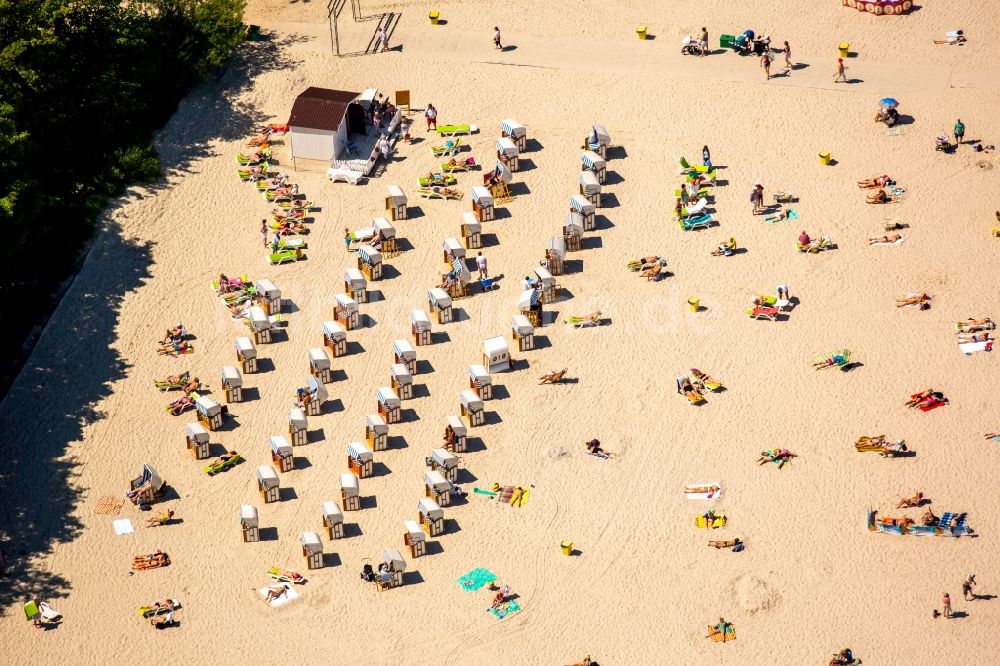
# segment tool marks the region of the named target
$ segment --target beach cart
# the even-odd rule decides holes
[[[445,448],[455,453],[463,453],[467,451],[467,429],[465,424],[459,416],[450,415],[446,417],[445,444]]]
[[[344,511],[353,511],[360,510],[360,502],[359,479],[352,471],[347,473],[342,473],[340,478],[342,507]]]
[[[574,218],[575,213],[569,213],[566,223],[563,229],[563,236],[568,252],[580,251],[583,234],[583,230],[582,217],[579,221]]]
[[[254,342],[258,344],[266,344],[272,341],[271,323],[268,314],[260,307],[252,305],[249,309],[249,315],[247,321],[253,335]]]
[[[350,330],[358,328],[360,319],[358,302],[346,294],[336,294],[335,299],[336,303],[334,307],[334,320],[342,325],[345,329]]]
[[[432,470],[424,473],[425,491],[426,497],[434,500],[440,506],[446,506],[450,505],[450,483],[440,472]]]
[[[258,511],[254,505],[240,505],[240,520],[243,542],[259,542],[259,522]]]
[[[160,477],[154,468],[147,464],[143,464],[143,470],[141,475],[130,482],[130,490],[127,494],[128,497],[135,505],[155,503],[162,494],[166,484],[164,480]]]
[[[458,465],[458,458],[452,453],[442,448],[436,448],[431,450],[431,456],[429,460],[431,469],[441,472],[448,481],[453,482],[457,481]]]
[[[235,344],[238,362],[240,363],[244,373],[253,373],[257,372],[257,353],[256,348],[252,340],[246,336],[241,336],[236,339]]]
[[[319,535],[314,532],[302,532],[299,539],[302,549],[302,553],[306,564],[306,568],[310,570],[323,568],[324,563],[323,550],[323,546]]]
[[[468,370],[469,380],[469,388],[475,392],[482,400],[488,400],[492,399],[492,380],[491,375],[484,365],[475,364],[469,366]]]
[[[192,393],[192,395],[198,415],[199,422],[210,431],[218,430],[222,425],[224,416],[223,408],[209,396]]]
[[[416,375],[416,352],[414,347],[405,339],[398,339],[393,342],[394,362],[406,364],[411,374]]]
[[[604,126],[599,124],[593,124],[591,131],[585,140],[583,148],[593,151],[600,155],[603,159],[607,159],[607,150],[610,144],[610,138],[608,133]]]
[[[430,309],[436,313],[437,319],[440,324],[448,323],[453,321],[453,315],[452,298],[443,289],[437,288],[433,288],[428,291],[428,302]]]
[[[307,385],[305,390],[312,398],[304,405],[304,409],[307,415],[312,416],[319,416],[322,412],[322,403],[328,399],[329,395],[327,390],[322,382],[314,377],[307,378]]]
[[[541,264],[549,270],[552,275],[557,276],[563,274],[565,268],[564,264],[566,252],[566,243],[562,236],[550,237],[547,243],[545,258]]]
[[[386,450],[388,447],[387,439],[389,428],[382,416],[377,414],[366,415],[366,441],[370,448],[376,451]]]
[[[221,373],[221,382],[224,390],[226,403],[242,402],[242,377],[239,371],[235,366],[222,366]]]
[[[369,245],[363,244],[358,246],[357,251],[357,267],[369,280],[376,281],[382,279],[383,263],[383,258],[380,252]]]
[[[269,445],[273,466],[283,473],[290,471],[294,468],[293,448],[285,437],[279,435],[269,437]]]
[[[345,356],[347,352],[346,330],[338,323],[334,321],[328,321],[323,323],[323,345],[329,349],[334,358]]]
[[[570,197],[570,212],[578,213],[582,218],[582,224],[585,231],[591,231],[595,230],[596,224],[596,206],[583,196],[576,194]]]
[[[583,152],[581,157],[582,165],[582,170],[588,170],[594,173],[599,183],[604,184],[606,180],[606,161],[597,153],[588,150]]]
[[[258,486],[258,490],[265,504],[275,502],[280,500],[280,480],[278,475],[274,468],[270,466],[259,466],[256,473]]]
[[[324,501],[321,506],[321,512],[323,524],[330,540],[339,539],[344,537],[344,517],[342,511],[335,501]]]
[[[589,170],[581,170],[579,177],[579,194],[596,207],[601,208],[601,195],[602,189],[601,184],[595,173]]]
[[[365,444],[358,442],[349,442],[347,445],[348,458],[347,463],[349,470],[360,478],[367,478],[373,475],[373,453]]]
[[[513,315],[511,322],[512,330],[512,339],[517,341],[519,351],[526,351],[534,349],[534,327],[525,315]]]
[[[412,558],[420,557],[426,554],[426,546],[425,535],[418,521],[404,520],[404,545],[408,546]]]
[[[485,424],[485,413],[484,404],[479,395],[470,390],[464,390],[459,394],[460,410],[461,414],[471,428]]]
[[[530,288],[521,292],[518,301],[518,308],[521,315],[526,317],[534,327],[541,327],[543,310],[542,305],[540,301],[541,293],[539,289]]]
[[[305,445],[308,440],[308,421],[305,413],[301,408],[294,407],[289,410],[288,417],[288,428],[290,440],[293,446]]]
[[[418,501],[418,515],[419,521],[425,532],[430,536],[437,536],[444,533],[444,515],[443,510],[435,500],[430,498],[425,498]]]
[[[443,260],[446,269],[451,270],[454,264],[455,260],[460,260],[464,263],[466,255],[466,250],[457,238],[446,238],[443,243]]]
[[[200,423],[196,422],[186,423],[185,429],[186,439],[186,446],[196,460],[204,459],[209,457],[209,446],[210,433]]]
[[[413,382],[412,375],[405,364],[392,364],[390,367],[390,378],[392,387],[397,393],[401,400],[408,400],[413,398]]]
[[[347,268],[344,273],[344,282],[346,294],[358,302],[363,303],[367,302],[367,281],[363,273],[358,268]]]
[[[482,237],[481,239],[482,226],[475,214],[466,211],[462,213],[461,233],[467,249],[480,249],[482,246]]]
[[[472,210],[480,222],[485,222],[495,220],[495,200],[487,187],[478,186],[474,186],[471,190]]]
[[[383,557],[387,568],[386,572],[380,574],[380,584],[379,589],[393,588],[403,586],[403,574],[406,569],[406,564],[400,552],[394,549],[384,549]]]
[[[540,297],[540,302],[547,305],[555,302],[557,287],[555,279],[550,272],[545,268],[540,266],[533,269],[541,292]]]
[[[512,172],[517,172],[519,169],[519,151],[518,147],[512,139],[508,137],[501,137],[496,142],[497,158]]]
[[[513,141],[520,152],[526,152],[527,148],[526,128],[517,121],[513,119],[505,119],[501,121],[501,137],[507,137]]]
[[[394,390],[389,387],[381,387],[377,389],[377,412],[384,418],[388,424],[399,423],[401,416],[400,403],[400,399]]]
[[[428,314],[422,310],[415,309],[410,312],[411,330],[416,347],[431,344],[432,335],[431,328],[431,323]]]
[[[255,282],[256,294],[261,306],[268,315],[275,315],[280,313],[282,306],[281,291],[270,280],[262,279]]]
[[[407,198],[402,189],[396,185],[387,185],[388,195],[385,200],[385,208],[387,218],[392,221],[407,219]]]
[[[380,251],[388,253],[394,253],[398,252],[398,245],[395,229],[386,218],[379,217],[374,219],[373,224],[373,228],[379,235],[381,239]]]
[[[332,378],[331,361],[324,348],[310,348],[308,351],[308,356],[311,376],[315,377],[324,383],[330,383]]]
[[[483,365],[487,368],[490,373],[502,371],[510,369],[510,359],[508,346],[502,335],[483,340]]]

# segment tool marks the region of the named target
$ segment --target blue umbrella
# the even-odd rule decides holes
[[[899,105],[896,99],[887,97],[882,99],[880,103],[883,108],[895,108]]]

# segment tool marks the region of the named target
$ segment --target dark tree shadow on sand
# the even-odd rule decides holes
[[[107,417],[98,406],[111,395],[112,384],[128,376],[129,368],[114,347],[122,302],[128,294],[140,288],[151,275],[152,243],[124,237],[121,227],[107,214],[136,197],[150,196],[170,186],[164,179],[143,191],[131,190],[110,205],[99,226],[100,232],[49,320],[61,330],[46,326],[0,404],[0,546],[4,554],[0,578],[0,608],[19,605],[33,596],[50,601],[67,595],[72,586],[58,571],[48,571],[46,560],[56,544],[72,542],[80,535],[83,525],[73,514],[93,510],[100,497],[91,492],[80,510],[86,488],[79,486],[76,464],[81,461],[69,455],[69,447],[82,439],[85,428]],[[165,176],[189,172],[195,160],[215,154],[210,144],[249,136],[253,125],[268,120],[259,110],[238,100],[257,75],[270,70],[291,68],[297,64],[286,57],[284,46],[308,38],[294,37],[245,44],[216,78],[196,88],[180,103],[176,114],[157,140]],[[71,327],[72,347],[63,346],[67,326]]]

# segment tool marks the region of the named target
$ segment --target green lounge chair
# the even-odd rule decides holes
[[[696,193],[696,198],[698,199],[703,198],[707,198],[709,192],[707,188],[699,188]],[[674,189],[674,198],[680,198],[681,194],[679,189]]]
[[[448,125],[440,125],[436,127],[436,131],[442,136],[450,136],[452,137],[461,134],[470,134],[473,130],[473,126],[468,124],[452,124]]]
[[[442,146],[432,146],[430,150],[434,156],[438,157],[447,156],[453,156],[460,152],[462,144],[460,136],[453,141],[445,141]]]
[[[230,450],[228,458],[219,460],[203,467],[203,471],[210,475],[209,476],[222,472],[243,461],[242,457],[237,453]]]
[[[428,187],[438,185],[450,186],[456,184],[457,180],[453,175],[449,174],[443,175],[439,174],[435,174],[435,176],[429,179],[424,177],[418,178],[419,185],[422,187]]]
[[[684,231],[701,228],[708,228],[713,220],[713,218],[711,214],[706,213],[689,219],[678,219],[679,225]]]
[[[681,173],[706,173],[709,171],[709,167],[703,166],[692,165],[687,162],[686,158],[682,156],[679,160],[681,167]]]
[[[283,263],[291,261],[293,262],[302,258],[304,255],[300,249],[290,249],[286,250],[279,250],[278,252],[272,253],[267,257],[270,264],[273,265],[279,265]]]

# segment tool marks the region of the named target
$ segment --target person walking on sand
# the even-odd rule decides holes
[[[268,247],[268,230],[267,223],[266,219],[261,219],[261,229],[260,231],[264,247]]]
[[[495,26],[494,29],[494,42],[496,50],[503,50],[501,42],[501,33],[499,27]]]
[[[835,73],[834,82],[847,82],[846,77],[846,71],[847,67],[843,63],[843,58],[838,58],[836,71]]]
[[[481,251],[477,253],[476,261],[479,274],[479,279],[482,280],[488,278],[487,260]]]
[[[792,69],[792,64],[790,59],[791,55],[791,49],[788,41],[783,41],[783,53],[785,62],[784,69],[786,72],[790,72]]]
[[[942,612],[935,611],[935,617],[943,615],[946,619],[952,617],[951,601],[950,596],[947,592],[943,594],[941,601],[942,605]]]
[[[388,37],[384,24],[377,29],[377,35],[376,50],[383,53],[388,51]]]
[[[346,251],[349,252],[351,251],[351,244],[352,240],[351,237],[351,233],[348,228],[344,227],[344,242]]]
[[[700,56],[702,57],[706,55],[708,51],[708,42],[709,38],[707,29],[705,27],[701,27],[701,33],[699,43]]]
[[[966,580],[964,581],[962,586],[963,596],[965,600],[972,600],[976,599],[978,595],[976,595],[971,589],[976,585],[975,574],[970,574]]]
[[[766,80],[769,80],[770,76],[770,72],[771,58],[768,52],[764,51],[766,52],[761,56],[760,61],[760,65],[764,68],[766,76]]]
[[[956,142],[956,146],[962,143],[964,136],[965,130],[965,126],[959,118],[953,128],[955,138]]]
[[[436,108],[431,104],[429,102],[424,113],[427,125],[426,131],[430,131],[432,127],[436,130],[437,126],[436,124],[437,112]]]

